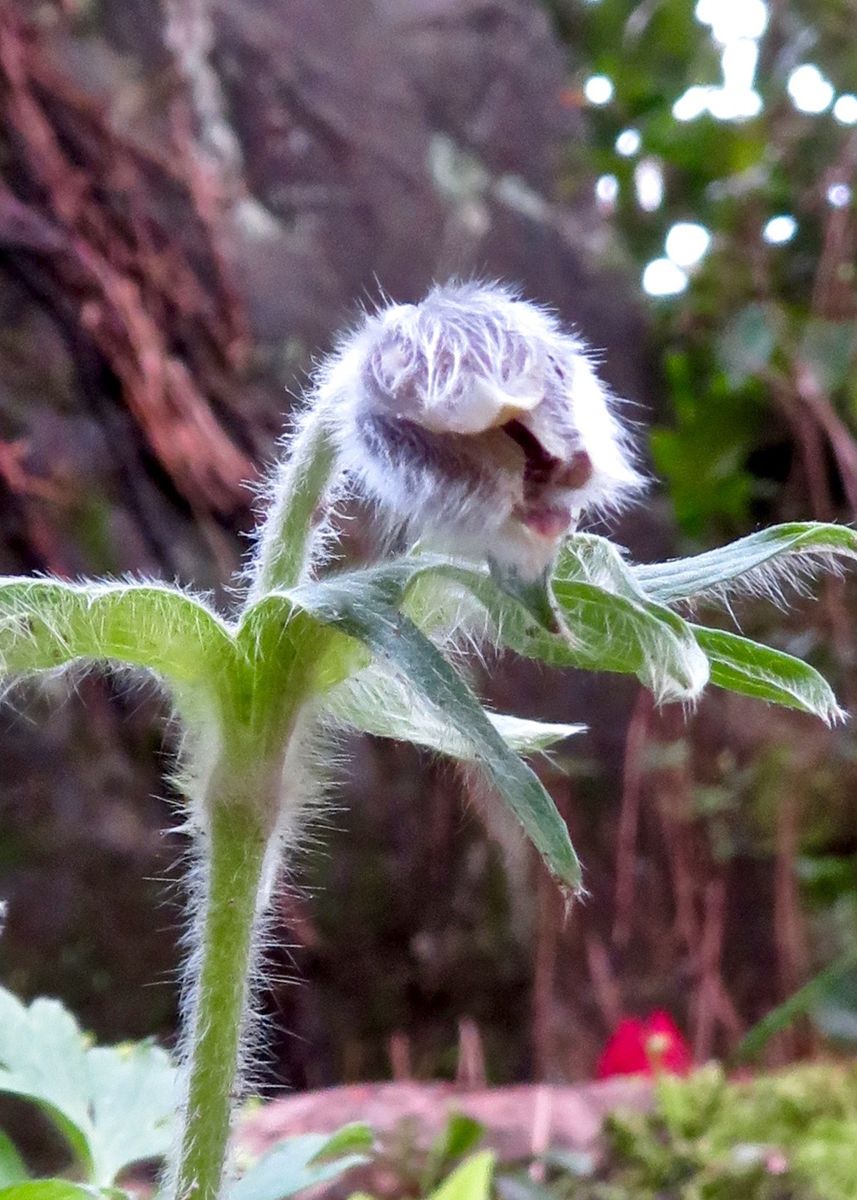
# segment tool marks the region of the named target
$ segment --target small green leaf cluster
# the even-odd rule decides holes
[[[857,1075],[852,1067],[829,1064],[802,1065],[783,1072],[732,1081],[713,1063],[685,1079],[666,1075],[657,1082],[649,1111],[618,1110],[608,1117],[596,1153],[551,1147],[534,1162],[498,1168],[494,1190],[501,1200],[739,1200],[850,1200],[857,1192],[857,1164],[852,1151],[857,1128]]]
[[[812,1063],[750,1080],[730,1081],[719,1066],[708,1066],[686,1080],[664,1077],[657,1085],[654,1111],[646,1115],[618,1115],[608,1121],[608,1149],[604,1183],[580,1194],[587,1200],[653,1200],[667,1191],[679,1200],[722,1200],[739,1195],[747,1200],[848,1200],[857,1194],[857,1160],[852,1152],[857,1132],[857,1076],[852,1068]]]
[[[485,1126],[463,1113],[451,1112],[442,1129],[424,1151],[420,1145],[420,1130],[407,1121],[394,1133],[394,1145],[380,1156],[381,1165],[396,1177],[402,1192],[429,1200],[488,1200],[493,1195],[496,1157],[492,1151],[477,1149],[485,1133]],[[413,1133],[415,1143],[404,1146],[397,1143],[402,1132],[407,1136]],[[351,1195],[350,1200],[375,1200],[368,1192],[358,1192]]]

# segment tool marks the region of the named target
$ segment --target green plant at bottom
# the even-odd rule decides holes
[[[666,1077],[657,1084],[654,1110],[651,1114],[617,1115],[608,1120],[606,1180],[569,1194],[580,1200],[765,1200],[853,1200],[857,1193],[857,1070],[829,1064],[810,1064],[745,1080],[729,1080],[718,1066],[708,1066],[685,1080]]]
[[[131,1168],[163,1160],[175,1138],[180,1086],[179,1072],[166,1051],[148,1042],[99,1047],[83,1034],[73,1016],[56,1000],[39,998],[26,1007],[9,992],[0,987],[0,1091],[35,1104],[60,1135],[70,1154],[69,1179],[33,1179],[12,1139],[0,1129],[0,1199],[5,1200],[90,1200],[94,1197],[117,1199],[125,1195],[117,1185]],[[282,1141],[256,1160],[239,1161],[240,1176],[228,1189],[229,1200],[285,1200],[296,1193],[328,1181],[355,1166],[366,1163],[374,1152],[374,1138],[366,1125],[352,1124],[331,1133],[301,1135]]]
[[[453,1114],[440,1134],[410,1167],[397,1152],[380,1157],[371,1129],[358,1123],[334,1132],[287,1137],[256,1160],[237,1156],[237,1176],[224,1191],[228,1200],[283,1200],[333,1180],[353,1167],[382,1162],[386,1176],[397,1175],[403,1194],[438,1200],[655,1200],[852,1200],[857,1193],[857,1066],[819,1063],[746,1079],[730,1080],[720,1066],[710,1065],[684,1080],[665,1075],[656,1084],[651,1112],[616,1113],[607,1119],[600,1157],[552,1148],[537,1160],[540,1182],[534,1181],[531,1164],[497,1166],[493,1152],[475,1150],[485,1130],[468,1116]],[[0,988],[0,1090],[36,1104],[65,1140],[72,1162],[67,1179],[32,1179],[12,1140],[0,1130],[0,1200],[124,1200],[120,1182],[130,1169],[164,1158],[174,1138],[181,1078],[166,1052],[149,1043],[94,1047],[60,1003],[42,998],[27,1006]],[[354,1193],[350,1200],[372,1200],[366,1193]]]

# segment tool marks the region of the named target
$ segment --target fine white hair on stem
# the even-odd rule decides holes
[[[240,599],[259,599],[269,585],[282,581],[264,579],[266,557],[276,557],[284,532],[279,517],[281,508],[289,505],[295,490],[300,487],[300,476],[308,459],[314,458],[313,443],[321,418],[311,393],[309,399],[290,413],[290,426],[279,440],[280,454],[277,465],[255,487],[256,509],[259,519],[251,540],[251,548],[234,590]],[[348,519],[347,501],[353,497],[352,482],[344,471],[337,470],[324,480],[317,497],[317,505],[305,533],[306,543],[300,550],[302,568],[289,583],[294,583],[328,565],[338,556],[340,536],[337,523]],[[295,536],[293,530],[285,536]]]
[[[266,961],[273,947],[283,948],[271,935],[277,910],[276,895],[293,885],[293,876],[300,857],[319,843],[318,833],[335,807],[329,795],[331,781],[339,763],[334,736],[321,721],[313,704],[303,706],[291,731],[279,773],[280,793],[276,806],[276,822],[267,839],[262,876],[256,896],[256,912],[246,970],[240,1051],[233,1088],[236,1097],[259,1085],[259,1074],[265,1062],[266,1038],[259,1024],[260,997],[271,976]],[[206,916],[210,856],[206,811],[198,806],[180,831],[190,833],[184,881],[188,919],[182,938],[185,954],[181,994],[184,1037],[179,1056],[181,1064],[188,1064],[193,1046],[203,950],[203,928]],[[198,762],[210,754],[203,731],[196,731],[191,750],[186,743],[183,758],[172,779],[181,791],[201,787]]]
[[[317,368],[311,407],[322,416],[337,447],[340,464],[361,492],[375,501],[388,519],[457,551],[508,563],[526,576],[536,576],[549,564],[561,539],[583,512],[615,508],[641,489],[644,480],[636,468],[628,422],[620,417],[616,400],[596,373],[589,349],[580,337],[566,331],[552,313],[497,283],[452,283],[433,288],[420,304],[387,304],[364,316],[359,324]]]

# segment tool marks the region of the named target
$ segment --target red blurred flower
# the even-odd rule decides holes
[[[605,1046],[597,1066],[597,1078],[604,1079],[616,1076],[641,1074],[651,1077],[663,1071],[684,1076],[690,1071],[692,1065],[690,1048],[671,1016],[666,1011],[656,1011],[643,1019],[635,1017],[621,1019]]]

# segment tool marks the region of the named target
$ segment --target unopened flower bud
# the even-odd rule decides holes
[[[417,534],[428,535],[463,553],[485,556],[533,579],[551,563],[561,539],[575,524],[581,510],[614,506],[642,483],[632,464],[627,436],[579,338],[564,331],[553,316],[498,285],[452,284],[436,288],[418,305],[390,305],[367,317],[322,367],[317,397],[343,464],[365,492]]]

